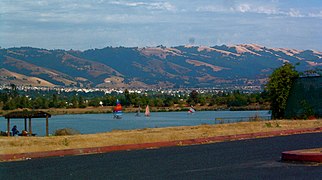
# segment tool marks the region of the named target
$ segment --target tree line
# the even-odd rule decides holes
[[[57,93],[57,91],[32,91],[30,92],[18,91],[15,85],[11,85],[11,88],[5,89],[0,92],[0,105],[3,110],[12,110],[20,108],[40,109],[57,108],[85,108],[89,106],[97,107],[100,106],[114,106],[117,99],[126,107],[135,107],[148,105],[152,107],[172,107],[175,105],[182,107],[193,105],[208,106],[238,107],[247,106],[253,104],[262,104],[267,103],[267,92],[249,93],[243,93],[239,91],[214,93],[199,93],[195,90],[193,90],[188,94],[165,94],[154,92],[150,92],[142,94],[136,93],[129,93],[128,89],[121,93],[104,94],[101,92],[84,93],[72,92]]]

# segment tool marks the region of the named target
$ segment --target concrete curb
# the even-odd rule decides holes
[[[0,161],[26,160],[34,158],[38,158],[58,156],[79,155],[89,154],[104,153],[108,152],[129,150],[148,149],[176,146],[191,145],[203,144],[215,142],[231,141],[238,140],[257,138],[277,136],[286,135],[298,134],[305,133],[322,132],[322,126],[317,128],[311,128],[290,130],[286,130],[267,132],[262,132],[245,134],[233,135],[222,136],[203,138],[194,139],[180,140],[165,142],[157,142],[137,144],[120,145],[99,147],[87,148],[71,149],[50,151],[40,152],[33,152],[14,154],[0,154]]]
[[[307,162],[313,162],[322,163],[322,154],[321,150],[319,154],[319,152],[312,152],[312,149],[303,149],[305,150],[300,150],[288,151],[282,152],[282,161],[290,161]]]

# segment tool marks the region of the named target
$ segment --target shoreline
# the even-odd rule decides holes
[[[76,114],[93,114],[112,113],[113,111],[114,106],[105,106],[103,107],[97,107],[75,108],[61,108],[39,109],[33,109],[36,111],[43,111],[48,113],[52,115]],[[194,108],[198,111],[242,111],[263,110],[269,110],[269,107],[263,106],[251,105],[253,106],[235,107],[231,107],[231,108],[224,106],[195,106]],[[189,107],[187,106],[183,107],[175,106],[173,107],[150,107],[150,111],[153,112],[173,112],[188,111]],[[0,110],[0,116],[2,116],[8,113],[16,111],[21,111],[25,110],[32,111],[32,109],[17,109],[13,110]],[[122,112],[128,113],[132,113],[137,111],[137,107],[124,107]],[[143,112],[143,108],[141,108],[141,112]]]

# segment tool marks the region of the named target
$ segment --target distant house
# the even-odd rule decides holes
[[[317,76],[313,77],[303,77],[296,79],[291,89],[289,97],[287,101],[287,103],[285,113],[285,117],[288,118],[302,118],[306,119],[312,117],[322,117],[322,77],[320,76]]]

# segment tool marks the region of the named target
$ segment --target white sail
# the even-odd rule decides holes
[[[188,111],[188,113],[195,113],[195,109],[191,107],[190,108]]]
[[[150,116],[150,112],[149,107],[147,104],[145,111],[145,116]]]

